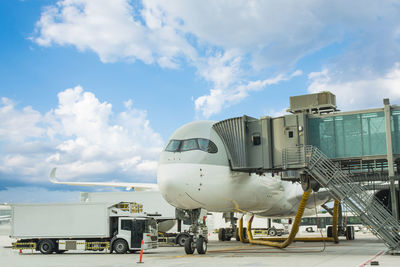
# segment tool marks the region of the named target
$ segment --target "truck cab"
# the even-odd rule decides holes
[[[112,242],[111,246],[116,252],[121,254],[126,253],[127,250],[134,251],[140,250],[141,248],[145,249],[158,248],[157,237],[157,223],[154,218],[144,217],[143,218],[139,217],[131,218],[133,217],[118,217],[118,230],[114,236]],[[142,244],[142,239],[143,241],[143,247]]]

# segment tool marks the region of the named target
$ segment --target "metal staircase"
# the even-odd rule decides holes
[[[382,240],[388,247],[394,251],[400,251],[400,224],[374,195],[365,190],[362,186],[352,181],[347,173],[343,171],[337,166],[324,154],[317,148],[313,146],[301,146],[293,148],[288,148],[283,150],[283,163],[285,169],[305,169],[313,178],[330,191],[333,197],[341,201],[354,215],[359,216],[363,224],[370,227],[373,234]]]

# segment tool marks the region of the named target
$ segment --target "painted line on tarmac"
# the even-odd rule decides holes
[[[384,252],[384,250],[383,250],[379,252],[375,255],[375,256],[365,262],[358,267],[363,267],[370,263],[377,258],[381,256]]]

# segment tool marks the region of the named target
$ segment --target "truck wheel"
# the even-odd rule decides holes
[[[113,245],[114,249],[115,250],[117,254],[124,254],[126,253],[128,249],[128,245],[126,241],[122,239],[117,239],[114,243]]]
[[[177,236],[177,240],[176,243],[180,246],[182,247],[185,246],[186,239],[191,238],[186,234],[180,234]]]
[[[207,250],[207,243],[201,235],[197,240],[196,245],[197,250],[199,254],[205,254]]]
[[[49,254],[53,253],[54,249],[55,249],[54,244],[51,240],[47,239],[43,240],[39,243],[39,249],[42,254]]]
[[[185,248],[184,246],[186,254],[193,254],[195,250],[194,241],[193,243],[193,238],[191,237],[189,238],[187,238],[185,242]]]
[[[272,228],[268,230],[268,235],[271,236],[276,236],[277,234],[277,232],[275,228]]]

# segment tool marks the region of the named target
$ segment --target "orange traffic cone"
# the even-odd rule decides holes
[[[142,261],[143,251],[144,240],[142,239],[141,243],[141,247],[140,258],[139,262],[136,263],[145,263]]]

